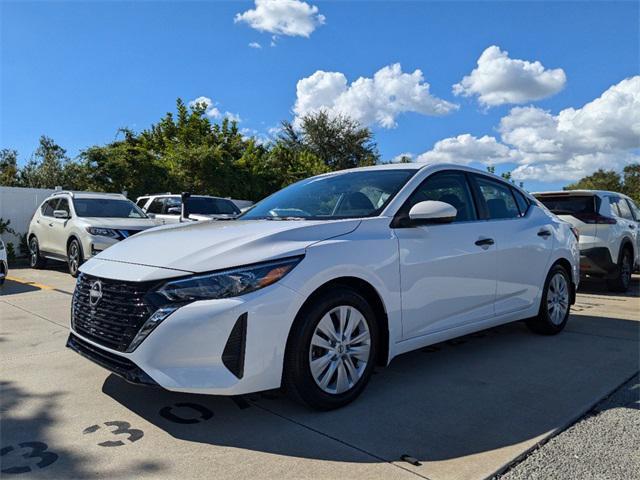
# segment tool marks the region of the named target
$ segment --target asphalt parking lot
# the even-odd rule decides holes
[[[597,284],[589,284],[579,295],[566,331],[555,337],[532,335],[521,322],[497,328],[400,356],[387,368],[378,370],[362,397],[344,409],[326,413],[313,412],[288,401],[277,391],[233,398],[179,394],[131,385],[65,348],[73,279],[61,270],[13,269],[0,294],[1,469],[3,478],[182,478],[186,479],[291,478],[425,478],[436,480],[488,478],[512,465],[511,478],[525,478],[512,463],[598,407],[600,415],[608,412],[604,400],[638,373],[640,357],[640,277],[635,276],[632,291],[625,295],[613,295]],[[559,440],[581,426],[581,421],[529,456],[537,466],[554,462],[554,453],[542,455]],[[624,466],[609,466],[613,479],[639,467],[633,459]],[[586,427],[586,435],[599,436],[600,429]],[[640,386],[624,389],[637,396]],[[616,443],[615,437],[602,444]]]

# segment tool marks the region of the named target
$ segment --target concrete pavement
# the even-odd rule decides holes
[[[11,279],[0,292],[0,392],[2,404],[0,460],[4,474],[22,478],[341,478],[428,478],[434,480],[486,478],[499,471],[545,439],[574,422],[639,370],[640,297],[638,276],[634,280],[633,291],[625,296],[611,295],[595,283],[581,292],[566,331],[555,337],[533,335],[520,323],[501,327],[398,357],[387,369],[379,369],[362,397],[349,407],[321,414],[291,403],[277,391],[234,398],[178,394],[128,384],[65,348],[73,279],[62,271],[18,269],[10,272]]]

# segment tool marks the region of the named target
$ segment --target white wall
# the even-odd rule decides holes
[[[9,227],[20,234],[25,234],[28,230],[29,223],[36,209],[45,198],[55,190],[47,189],[25,188],[0,186],[0,218],[11,221]],[[3,233],[2,238],[5,243],[13,243],[16,255],[20,254],[19,248],[20,238],[8,233]]]

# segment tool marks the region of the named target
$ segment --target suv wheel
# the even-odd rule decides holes
[[[617,277],[607,282],[608,287],[610,291],[624,293],[629,289],[633,267],[632,255],[629,248],[624,248],[620,257],[618,265],[618,273]]]
[[[40,255],[38,239],[33,235],[29,242],[30,262],[30,267],[35,269],[39,269],[43,267],[46,263],[46,259]]]
[[[545,335],[553,335],[558,333],[563,330],[568,320],[570,312],[570,282],[569,275],[565,268],[560,265],[555,265],[550,271],[545,282],[540,308],[537,316],[527,320],[526,324],[533,332]]]
[[[378,333],[375,313],[366,300],[358,293],[348,288],[337,288],[326,292],[312,304],[301,311],[292,329],[285,360],[284,387],[287,393],[295,400],[317,409],[328,410],[342,407],[357,398],[364,389],[372,374],[376,357]]]
[[[72,277],[77,277],[79,272],[79,268],[83,262],[83,256],[81,247],[77,239],[73,239],[69,244],[67,250],[67,259],[69,271]]]

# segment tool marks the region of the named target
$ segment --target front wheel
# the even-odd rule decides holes
[[[326,292],[299,314],[293,327],[288,344],[283,378],[285,391],[295,400],[317,409],[328,410],[341,407],[351,402],[361,394],[369,380],[374,367],[377,349],[378,331],[375,313],[366,300],[358,293],[345,287],[333,289]]]
[[[83,258],[82,251],[81,247],[77,239],[73,239],[69,244],[67,250],[67,260],[69,272],[73,278],[78,277],[79,269],[83,262]]]
[[[570,301],[571,297],[570,290],[570,280],[569,275],[565,268],[560,265],[555,265],[550,271],[545,282],[540,308],[537,316],[527,320],[527,326],[536,333],[547,335],[553,335],[558,333],[563,330],[568,320],[570,312]]]

